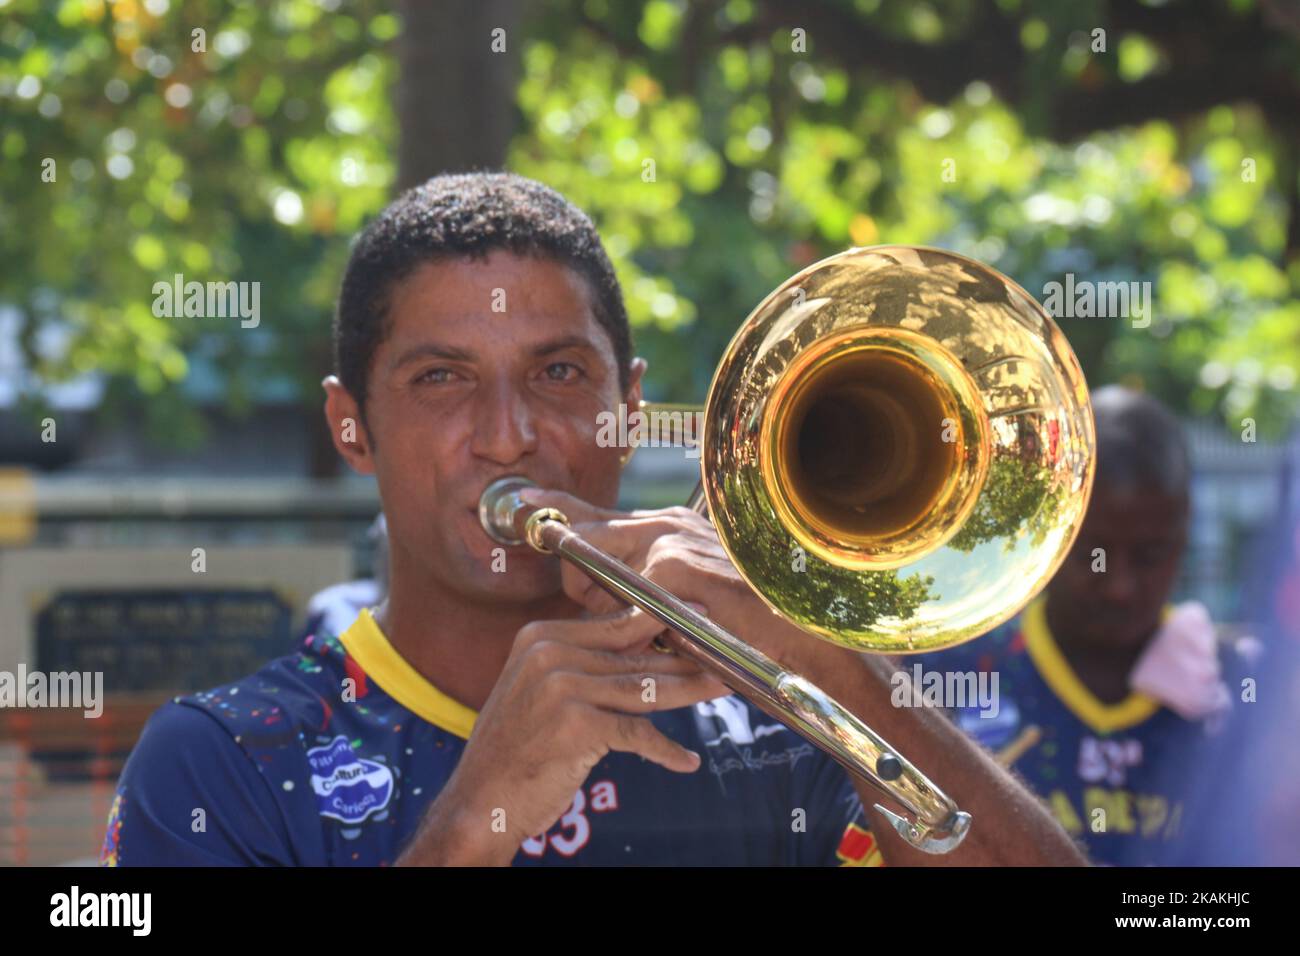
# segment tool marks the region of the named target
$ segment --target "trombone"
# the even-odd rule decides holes
[[[943,250],[909,245],[851,249],[813,264],[778,286],[745,320],[724,354],[704,404],[700,484],[690,503],[711,519],[723,547],[745,581],[774,611],[817,638],[863,652],[900,654],[942,649],[975,638],[1015,615],[1050,580],[1074,541],[1091,493],[1096,438],[1084,378],[1069,344],[1046,311],[1019,285],[983,263]],[[529,505],[518,496],[529,480],[508,476],[491,483],[480,498],[479,520],[490,537],[503,544],[523,544],[570,562],[615,596],[663,622],[671,649],[690,657],[756,706],[786,724],[907,811],[911,819],[874,804],[899,836],[918,850],[943,855],[961,844],[972,818],[889,743],[818,687],[775,662],[573,531],[561,511]]]

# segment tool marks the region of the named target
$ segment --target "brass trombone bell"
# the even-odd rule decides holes
[[[821,638],[866,652],[909,653],[952,646],[987,632],[1016,614],[1050,579],[1070,549],[1085,512],[1093,478],[1095,435],[1085,381],[1070,346],[1048,313],[1020,286],[994,269],[955,253],[922,247],[885,246],[847,250],[810,266],[783,283],[752,312],[731,341],[710,388],[705,410],[700,474],[709,514],[728,554],[750,586],[781,615]]]

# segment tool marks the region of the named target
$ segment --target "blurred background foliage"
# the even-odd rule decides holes
[[[416,140],[455,143],[466,110],[501,118],[510,130],[496,162],[557,187],[596,219],[623,280],[640,352],[650,359],[649,395],[666,400],[699,400],[732,330],[764,295],[801,266],[851,245],[918,242],[961,251],[1005,271],[1041,300],[1048,281],[1151,281],[1154,319],[1146,329],[1119,317],[1062,320],[1090,381],[1139,383],[1185,413],[1216,416],[1235,432],[1252,415],[1264,434],[1280,432],[1295,413],[1300,334],[1300,2],[1281,0],[1058,1],[1054,0],[559,0],[395,5],[378,1],[0,0],[0,306],[11,310],[27,368],[18,390],[38,410],[47,384],[93,373],[105,378],[104,419],[141,422],[155,440],[180,445],[204,441],[202,408],[247,414],[264,402],[298,403],[315,422],[319,379],[329,366],[329,320],[350,237],[403,184],[471,160],[451,149],[410,159]],[[160,319],[151,314],[153,284],[178,274],[201,281],[260,280],[262,322],[253,330],[232,319]],[[476,58],[473,68],[506,84],[503,97],[429,84],[417,68],[454,50]],[[505,29],[505,50],[492,51],[492,23]]]

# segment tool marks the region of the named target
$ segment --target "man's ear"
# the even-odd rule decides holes
[[[631,362],[629,367],[628,386],[624,400],[627,406],[629,413],[638,409],[642,398],[642,380],[647,367],[647,361],[640,357],[634,357]]]
[[[369,433],[362,422],[358,406],[354,398],[335,376],[329,375],[321,382],[326,394],[324,412],[333,443],[336,449],[353,470],[361,474],[374,474],[375,470]]]

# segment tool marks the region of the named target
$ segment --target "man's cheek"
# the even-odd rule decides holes
[[[1058,573],[1058,583],[1054,582],[1053,590],[1063,591],[1065,596],[1076,602],[1091,593],[1099,583],[1096,574],[1092,571],[1090,563],[1073,563],[1067,568]]]
[[[597,440],[598,434],[594,428],[579,428],[571,422],[566,422],[570,427],[548,430],[539,436],[539,448],[543,454],[552,454],[562,461],[570,472],[578,475],[602,472],[609,463],[616,464],[618,457],[624,450],[617,447],[609,447]]]
[[[1176,568],[1169,568],[1152,575],[1147,576],[1143,583],[1143,592],[1149,595],[1152,603],[1158,607],[1162,606],[1172,589],[1176,576]]]

